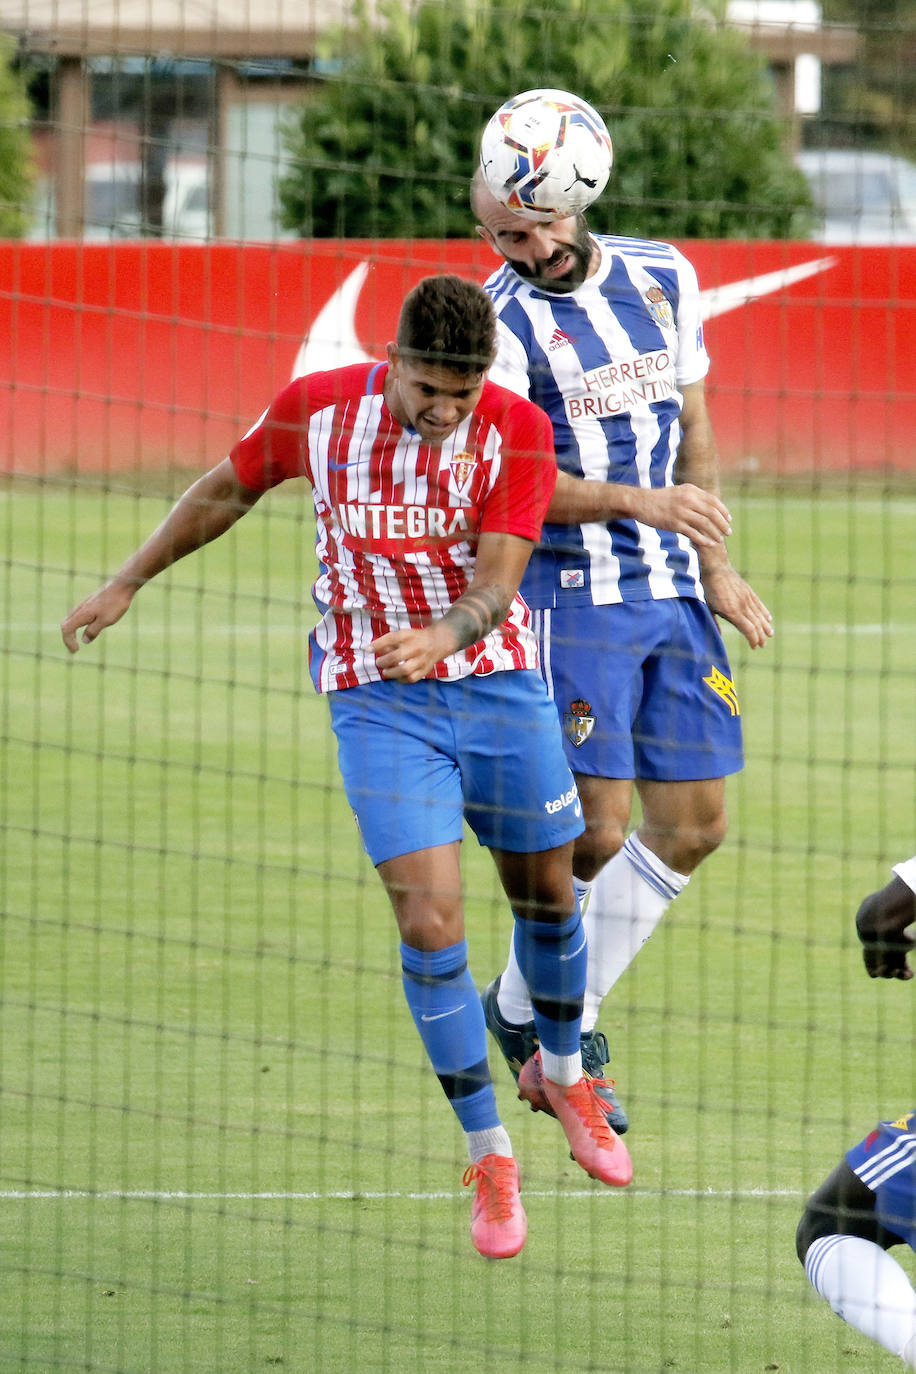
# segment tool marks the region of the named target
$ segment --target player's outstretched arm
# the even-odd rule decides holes
[[[712,429],[705,403],[704,385],[701,381],[682,388],[681,437],[675,471],[675,486],[648,488],[574,478],[561,471],[546,518],[548,522],[570,524],[619,519],[634,519],[648,525],[688,536],[699,549],[721,549],[731,530],[730,514],[719,493],[717,456]]]
[[[717,546],[698,549],[702,580],[710,610],[737,627],[753,648],[762,647],[773,634],[772,615],[762,600],[730,563],[724,541]],[[682,434],[675,471],[677,481],[695,483],[707,492],[718,492],[718,458],[712,426],[706,405],[704,383],[700,381],[683,387],[683,404],[681,418]]]
[[[863,946],[863,957],[866,969],[870,977],[906,980],[912,979],[915,973],[908,962],[908,955],[916,949],[916,939],[906,933],[908,927],[916,923],[916,892],[900,877],[896,875],[884,888],[867,896],[861,903],[856,916],[856,929]]]
[[[426,627],[393,631],[372,642],[377,664],[383,677],[404,682],[416,682],[426,677],[440,660],[476,643],[505,619],[518,588],[533,547],[527,539],[505,533],[485,532],[479,538],[474,576],[466,591],[454,603],[446,614]]]
[[[71,611],[61,623],[62,636],[68,651],[76,654],[80,642],[91,643],[106,628],[114,624],[126,613],[138,589],[170,565],[227,531],[258,499],[261,493],[245,488],[240,484],[230,461],[226,459],[195,482],[179,499],[165,520],[110,580]]]
[[[718,495],[690,483],[665,488],[645,488],[577,478],[560,471],[554,493],[545,521],[561,524],[581,524],[593,521],[606,522],[617,519],[633,519],[650,526],[686,535],[699,547],[719,545],[731,531],[730,514]]]

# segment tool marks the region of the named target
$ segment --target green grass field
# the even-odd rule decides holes
[[[523,1167],[530,1240],[517,1260],[487,1265],[470,1247],[462,1136],[424,1057],[402,997],[394,920],[359,843],[339,784],[325,703],[314,696],[305,670],[313,557],[304,490],[273,493],[232,534],[146,588],[125,621],[70,661],[56,625],[165,513],[160,496],[21,481],[0,492],[4,554],[2,964],[0,1015],[0,1370],[83,1370],[148,1374],[340,1371],[677,1374],[879,1374],[898,1363],[834,1317],[808,1287],[793,1251],[802,1198],[872,1122],[916,1103],[914,986],[867,979],[851,922],[858,900],[913,851],[916,753],[916,489],[734,489],[732,557],[772,607],[778,638],[756,655],[728,636],[746,727],[747,769],[730,783],[731,830],[604,1007],[618,1087],[631,1115],[635,1184],[623,1193],[592,1184],[570,1160],[557,1125],[517,1103],[505,1067],[491,1054],[505,1119]],[[501,968],[511,923],[487,858],[470,839],[465,851],[471,968],[480,987]]]

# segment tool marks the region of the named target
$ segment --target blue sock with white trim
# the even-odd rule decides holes
[[[531,994],[532,1007],[546,1073],[553,1081],[572,1083],[581,1076],[580,1027],[587,961],[587,941],[577,903],[574,914],[562,923],[546,922],[516,917],[514,932],[514,949],[519,968]],[[557,1060],[565,1061],[565,1071],[561,1070]]]
[[[400,948],[404,991],[408,1005],[433,1067],[448,1099],[466,1132],[490,1130],[501,1125],[488,1065],[486,1029],[482,1006],[467,964],[467,943],[463,940],[454,945],[435,952],[420,951],[401,943]]]

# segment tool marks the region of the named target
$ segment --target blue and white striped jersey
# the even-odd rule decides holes
[[[690,262],[671,244],[593,234],[602,254],[599,269],[571,294],[552,293],[532,286],[506,264],[485,283],[498,315],[499,353],[490,378],[538,403],[552,418],[559,466],[576,477],[650,487],[670,486],[680,437],[681,387],[703,379],[710,362],[704,345],[697,276]],[[546,525],[521,587],[527,603],[536,609],[687,596],[704,600],[696,551],[688,538],[627,519],[606,524]]]

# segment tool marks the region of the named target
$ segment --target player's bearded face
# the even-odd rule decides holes
[[[560,222],[564,228],[553,226],[556,236],[550,253],[546,256],[538,257],[532,262],[518,261],[508,258],[509,263],[517,273],[538,286],[550,291],[570,292],[576,289],[587,277],[593,251],[593,246],[584,216],[578,215],[572,223],[572,233],[566,227],[569,221]]]

